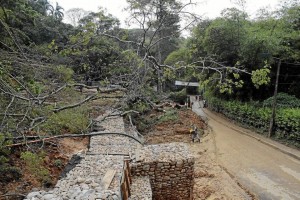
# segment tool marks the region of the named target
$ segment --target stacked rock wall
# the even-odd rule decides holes
[[[139,154],[141,155],[140,161],[132,163],[131,168],[131,172],[133,176],[149,176],[152,190],[153,194],[153,199],[160,200],[166,199],[171,200],[187,199],[192,199],[194,180],[194,159],[189,153],[187,145],[183,143],[173,143],[169,144],[150,145],[143,148]]]

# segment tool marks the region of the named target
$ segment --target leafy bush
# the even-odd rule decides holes
[[[186,91],[184,88],[183,90],[176,92],[171,92],[170,95],[170,99],[174,101],[174,102],[178,102],[181,103],[185,102],[187,97],[186,92]]]
[[[8,162],[9,160],[10,149],[4,146],[11,144],[12,143],[11,134],[5,133],[0,133],[0,180],[3,182],[9,182],[14,180],[18,180],[21,176],[21,172],[18,168],[10,166]]]
[[[44,86],[40,83],[33,80],[31,80],[28,82],[28,86],[33,93],[36,94],[41,94],[43,90]]]
[[[21,153],[21,159],[23,159],[24,160],[26,165],[26,169],[32,174],[40,181],[47,184],[49,183],[49,179],[51,182],[50,174],[48,170],[48,169],[43,166],[44,161],[44,157],[43,153],[36,154],[28,151]]]
[[[145,113],[150,110],[150,108],[149,104],[148,104],[143,101],[139,101],[137,102],[132,105],[132,109],[137,111],[141,113]]]
[[[0,165],[0,179],[4,184],[4,182],[8,182],[16,180],[19,180],[22,174],[21,175],[21,170],[19,168],[6,165]]]
[[[271,114],[272,111],[270,107],[264,107],[247,103],[243,103],[236,101],[226,101],[213,97],[207,98],[209,108],[214,111],[222,113],[229,118],[254,128],[264,133],[268,132]],[[285,140],[294,145],[300,147],[300,108],[282,108],[277,109],[275,121],[275,137],[278,139]]]
[[[179,48],[181,49],[174,51],[169,54],[164,62],[165,64],[170,65],[174,65],[178,62],[187,62],[190,56],[189,57],[189,53],[188,49],[183,48]]]
[[[167,110],[163,115],[158,118],[158,123],[161,123],[169,121],[177,121],[179,119],[178,112],[175,110],[169,109],[171,110]]]
[[[282,108],[300,108],[300,99],[296,98],[295,96],[289,95],[285,93],[278,93],[277,98],[277,107]],[[274,98],[273,96],[263,101],[263,105],[267,107],[272,107]]]
[[[75,109],[69,109],[62,111],[61,112],[52,114],[46,122],[41,126],[41,130],[45,132],[49,132],[53,134],[59,134],[62,132],[60,131],[65,131],[71,134],[76,133],[80,133],[86,131],[89,123],[88,110],[85,106],[81,106],[83,107],[73,108]]]
[[[72,77],[74,73],[74,71],[72,69],[62,65],[59,66],[58,65],[55,69],[56,74],[57,72],[57,77],[55,78],[57,78],[62,82],[68,82],[72,81]]]
[[[12,143],[11,134],[5,133],[0,133],[0,166],[5,164],[8,160],[8,157],[10,152],[9,148],[8,148],[4,146],[8,145]]]
[[[137,126],[138,131],[142,132],[146,132],[150,130],[153,125],[157,122],[157,118],[152,116],[153,117],[150,117],[146,115],[141,115],[136,118],[133,118],[134,122]]]
[[[56,159],[55,161],[54,159],[54,164],[57,168],[61,168],[63,165],[63,164],[62,160],[58,159]]]
[[[42,153],[38,154],[33,153],[28,151],[21,153],[21,160],[22,158],[25,162],[27,170],[31,173],[40,181],[44,183],[48,183],[50,178],[48,169],[46,169],[43,165],[43,159],[44,157]]]
[[[151,114],[150,116],[144,115],[141,116],[137,119],[135,119],[134,123],[138,125],[137,126],[138,131],[143,132],[141,133],[146,132],[152,129],[152,127],[158,124],[165,122],[171,121],[175,122],[179,120],[178,112],[175,110],[170,109],[166,111],[166,112],[159,116],[153,115]]]
[[[151,125],[147,124],[142,120],[141,120],[137,122],[137,128],[139,132],[143,132],[147,130],[148,130],[148,129],[150,126]]]

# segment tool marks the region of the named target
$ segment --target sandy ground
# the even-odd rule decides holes
[[[195,178],[194,195],[194,199],[237,199],[256,199],[253,195],[241,186],[238,181],[221,166],[219,164],[216,158],[215,149],[214,139],[213,133],[210,133],[202,139],[201,143],[190,143],[190,149],[195,157]]]

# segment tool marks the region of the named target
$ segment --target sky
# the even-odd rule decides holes
[[[97,11],[100,6],[107,9],[107,12],[118,18],[123,26],[125,25],[125,21],[128,15],[124,10],[127,4],[125,0],[50,0],[54,5],[57,1],[59,5],[63,7],[65,11],[66,11],[72,8],[81,8],[87,11]],[[193,6],[189,11],[192,11],[206,18],[215,18],[219,16],[221,11],[226,8],[231,7],[236,7],[232,0],[193,0],[193,2],[197,2],[197,6]],[[273,9],[279,4],[280,0],[246,0],[245,10],[253,19],[255,16],[255,12],[260,8],[264,7],[268,7],[268,10]],[[182,1],[188,1],[186,0],[179,0]]]

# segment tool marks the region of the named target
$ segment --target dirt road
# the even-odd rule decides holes
[[[205,110],[209,125],[212,129],[214,153],[210,155],[215,157],[214,160],[237,181],[240,186],[254,194],[259,199],[282,199],[286,200],[291,199],[300,199],[300,161],[289,156],[246,135],[242,134],[237,130],[240,128],[233,124],[229,121],[207,110]],[[200,110],[198,105],[194,103],[193,110],[203,115]]]

